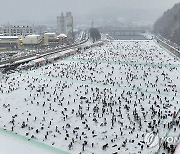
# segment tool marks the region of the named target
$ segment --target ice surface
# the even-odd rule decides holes
[[[161,48],[152,40],[145,41],[118,41],[108,42],[101,47],[96,47],[88,50],[81,54],[70,57],[52,64],[35,69],[9,75],[3,78],[0,82],[0,127],[5,128],[9,130],[40,141],[71,153],[84,153],[107,154],[112,153],[135,154],[139,153],[146,154],[154,153],[158,150],[158,146],[149,149],[144,142],[144,135],[150,131],[159,132],[159,136],[164,136],[168,131],[168,127],[174,116],[176,122],[180,116],[176,114],[179,108],[180,94],[180,84],[179,80],[180,74],[180,62],[170,55],[165,50]],[[170,131],[170,135],[178,136],[180,123],[176,123]],[[160,151],[168,152],[161,148]]]
[[[0,135],[0,154],[26,154],[24,153],[32,154],[50,154],[53,152],[50,152],[41,148],[40,148],[36,146],[32,146],[32,145],[27,143],[20,140],[18,140],[9,136],[8,136],[1,134]]]

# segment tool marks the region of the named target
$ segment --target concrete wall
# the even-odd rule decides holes
[[[157,37],[155,38],[157,42],[158,43],[162,46],[170,51],[171,53],[180,58],[180,51],[177,49],[169,45]]]

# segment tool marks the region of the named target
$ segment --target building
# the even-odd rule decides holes
[[[9,25],[4,25],[2,28],[2,34],[5,36],[24,36],[31,35],[35,33],[35,31],[33,27],[34,26],[17,26],[11,25],[7,24]]]
[[[58,34],[66,34],[66,29],[65,26],[66,28],[66,23],[64,14],[62,13],[61,12],[61,16],[57,16],[57,28]]]
[[[68,38],[72,38],[73,36],[73,18],[71,12],[67,12],[66,15],[66,33],[64,34],[66,34]]]
[[[40,44],[42,41],[42,37],[39,35],[26,35],[28,36],[21,37],[20,41],[21,40],[22,41],[22,45],[25,46],[35,46],[40,45]]]
[[[0,36],[0,50],[4,50],[8,49],[9,50],[14,49],[18,49],[20,46],[20,42],[18,37],[16,36]]]
[[[2,26],[0,26],[0,35],[4,35],[2,33]]]
[[[58,44],[58,40],[56,34],[54,33],[45,33],[42,38],[43,40],[43,45],[57,45]]]
[[[57,37],[58,39],[58,41],[60,45],[70,44],[69,43],[67,37],[65,34],[61,34]]]
[[[22,37],[14,36],[0,36],[0,50],[7,50],[5,49],[11,50],[22,49],[32,47],[37,47],[41,46],[42,41],[42,37],[39,35],[29,35],[25,36],[20,36]]]
[[[66,12],[66,14],[65,16],[62,12],[61,16],[58,16],[57,19],[57,28],[58,34],[63,34],[67,35],[68,39],[72,41],[73,39],[73,17],[71,13],[72,12]]]

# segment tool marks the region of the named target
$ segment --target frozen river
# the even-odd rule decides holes
[[[137,153],[148,154],[158,151],[168,153],[173,153],[176,144],[163,143],[161,147],[152,143],[146,143],[145,137],[147,133],[153,132],[161,137],[167,135],[177,137],[180,135],[180,125],[179,121],[180,115],[178,111],[180,107],[180,84],[179,80],[180,74],[180,62],[167,51],[159,46],[152,40],[117,41],[107,42],[101,47],[96,47],[89,49],[83,53],[70,57],[52,64],[35,69],[12,74],[0,80],[0,127],[27,137],[37,140],[46,144],[70,153],[99,154],[122,154],[139,154]]]

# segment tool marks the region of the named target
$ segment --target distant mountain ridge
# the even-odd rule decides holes
[[[176,4],[175,3],[174,7],[170,9],[165,12],[164,13],[162,17],[161,17],[155,22],[154,27],[154,32],[161,35],[162,36],[171,41],[179,45],[180,45],[180,3]]]

